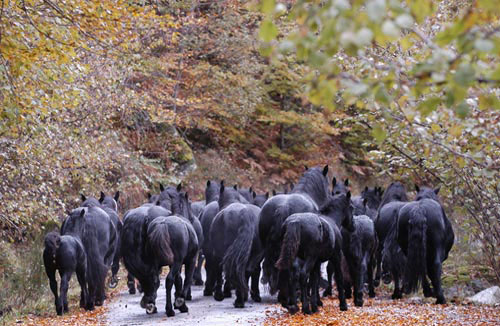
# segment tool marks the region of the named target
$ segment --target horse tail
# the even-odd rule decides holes
[[[248,283],[246,279],[246,271],[251,252],[254,234],[256,225],[255,225],[253,217],[248,209],[242,211],[242,219],[244,223],[239,227],[238,234],[232,244],[230,245],[225,254],[222,261],[222,265],[224,269],[225,276],[230,280],[234,280],[246,291],[248,291]]]
[[[405,273],[405,281],[408,293],[415,292],[417,291],[420,284],[426,276],[427,267],[426,264],[426,242],[427,220],[425,215],[420,205],[416,205],[416,207],[411,210],[410,215],[411,213],[408,223],[408,252]]]
[[[301,227],[299,223],[292,222],[284,224],[285,231],[283,241],[281,246],[281,250],[279,258],[274,266],[280,270],[289,269],[292,265],[297,255],[300,243],[301,236],[300,232]]]
[[[163,262],[167,265],[172,265],[174,261],[174,255],[171,246],[171,241],[169,232],[169,228],[167,223],[157,223],[152,230],[148,232],[148,236],[147,241],[148,245],[149,253],[157,257]]]

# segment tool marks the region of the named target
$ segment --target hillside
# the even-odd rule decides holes
[[[305,6],[303,1],[285,1],[279,8],[274,1],[251,2],[233,0],[217,2],[187,0],[168,2],[78,1],[72,0],[56,4],[50,1],[7,2],[2,9],[0,48],[1,107],[0,112],[0,273],[0,313],[26,305],[22,313],[36,308],[38,294],[49,295],[40,256],[40,237],[61,223],[68,211],[80,204],[80,194],[97,196],[100,191],[119,192],[121,213],[144,202],[148,192],[158,192],[158,184],[184,184],[193,199],[202,199],[206,179],[221,179],[263,192],[281,189],[297,180],[306,165],[329,164],[335,176],[350,179],[355,194],[366,185],[388,185],[392,179],[402,180],[410,191],[415,183],[439,186],[446,211],[454,224],[457,240],[447,274],[451,282],[478,278],[499,282],[500,206],[500,146],[499,73],[500,41],[498,9],[484,1],[447,0],[433,6],[430,0],[409,8],[407,16],[393,8],[374,8],[384,15],[402,17],[396,26],[379,27],[383,20],[364,12],[357,17],[358,4],[346,9],[336,2],[321,8]],[[335,9],[339,14],[334,19],[330,15]],[[350,24],[337,24],[349,18]]]

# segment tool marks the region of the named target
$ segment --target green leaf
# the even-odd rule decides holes
[[[455,74],[454,79],[456,83],[462,86],[466,87],[468,86],[474,81],[475,77],[475,71],[473,67],[470,64],[466,63],[462,63]]]
[[[375,124],[372,129],[372,134],[376,141],[380,144],[386,139],[387,135],[384,129],[379,124]]]
[[[261,9],[261,11],[265,14],[270,14],[274,11],[276,4],[275,0],[262,0]]]
[[[424,116],[426,116],[435,110],[442,101],[442,99],[438,97],[432,97],[420,103],[417,107],[417,108],[421,113]]]
[[[274,23],[267,19],[262,22],[259,32],[259,36],[263,41],[268,42],[272,41],[271,40],[275,39],[278,34],[278,30]]]
[[[479,108],[484,111],[484,110],[488,110],[492,109],[496,110],[500,110],[500,100],[494,95],[481,95],[479,98]]]
[[[462,119],[463,119],[468,115],[469,111],[469,106],[466,102],[462,102],[456,107],[455,111],[458,117]]]

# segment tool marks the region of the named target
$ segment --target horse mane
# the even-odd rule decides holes
[[[319,207],[323,206],[328,199],[329,196],[328,191],[328,186],[329,186],[327,178],[323,174],[323,168],[317,167],[307,169],[293,189],[290,193],[293,194],[307,194],[317,203]]]
[[[96,207],[101,207],[101,202],[95,198],[93,197],[88,197],[85,199],[86,200],[82,202],[81,207],[89,207],[87,208]]]
[[[382,199],[378,208],[380,211],[380,208],[384,206],[386,204],[392,201],[398,201],[407,202],[408,200],[405,187],[404,186],[401,182],[397,181],[393,182],[389,185],[389,186],[384,192]]]

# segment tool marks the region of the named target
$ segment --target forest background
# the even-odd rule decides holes
[[[61,222],[67,211],[79,205],[80,193],[97,196],[101,190],[108,192],[120,191],[121,212],[145,202],[147,192],[158,192],[158,183],[170,184],[182,181],[193,199],[202,199],[206,179],[221,179],[263,192],[281,190],[300,176],[304,165],[329,164],[337,177],[349,178],[356,194],[366,185],[388,185],[391,180],[401,180],[411,192],[414,183],[441,187],[440,195],[456,232],[456,244],[445,267],[445,281],[457,283],[478,279],[500,283],[500,7],[492,0],[426,0],[242,1],[155,1],[1,0],[0,19],[0,315],[50,310],[50,296],[41,260],[41,237]]]

